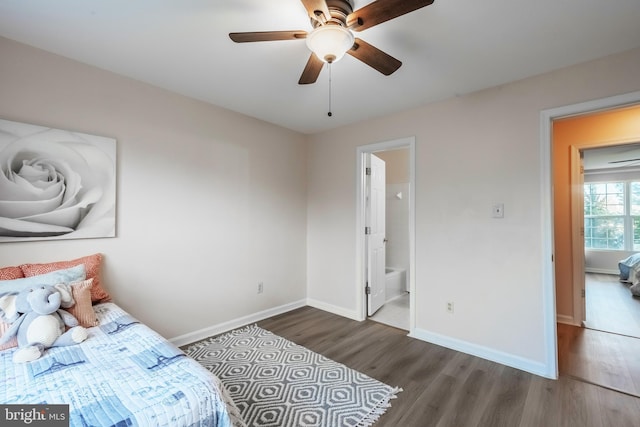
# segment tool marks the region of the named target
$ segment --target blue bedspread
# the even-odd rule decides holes
[[[0,369],[4,374],[0,387],[0,402],[8,404],[70,404],[70,426],[204,426],[227,427],[231,425],[228,408],[234,410],[232,402],[225,402],[219,380],[208,371],[158,334],[111,302],[94,306],[101,325],[88,329],[89,338],[79,345],[48,349],[43,357],[31,363],[15,364],[11,361],[14,349],[0,351]]]

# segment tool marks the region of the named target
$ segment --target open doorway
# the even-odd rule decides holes
[[[555,275],[558,363],[560,374],[572,376],[577,379],[640,396],[640,377],[634,368],[634,356],[640,349],[640,339],[586,327],[593,316],[588,313],[589,291],[586,285],[592,274],[601,274],[615,277],[615,284],[620,285],[614,274],[621,254],[608,250],[609,259],[602,271],[594,271],[594,265],[588,266],[587,259],[593,254],[585,251],[585,240],[592,240],[586,246],[602,246],[608,238],[615,247],[617,243],[613,234],[597,229],[599,220],[591,208],[587,208],[585,194],[590,178],[585,178],[584,172],[594,168],[583,164],[584,154],[591,150],[598,150],[607,147],[619,147],[638,142],[640,138],[640,128],[637,124],[640,117],[640,92],[565,108],[552,119],[553,179],[553,224]],[[614,201],[615,197],[608,198],[606,193],[615,189],[604,186],[604,200]],[[629,206],[630,201],[625,198],[616,209],[622,210],[622,205]],[[601,183],[604,173],[594,179],[598,187]],[[627,297],[631,302],[634,297],[627,291]],[[621,226],[628,220],[619,217]]]
[[[414,286],[414,261],[415,257],[414,240],[414,167],[415,139],[411,137],[358,147],[358,165],[359,177],[357,190],[358,196],[358,235],[357,256],[360,281],[359,287],[362,297],[363,318],[368,318],[392,326],[409,331],[414,328],[414,301],[411,292]],[[372,227],[369,195],[372,178],[367,174],[372,157],[383,164],[384,172],[383,205],[384,229],[383,244],[384,252],[382,270],[383,301],[377,304],[373,311],[369,300],[374,292],[379,300],[379,293],[370,281],[376,280],[372,273],[380,269],[375,266],[380,264],[370,250],[375,248],[377,226]]]
[[[384,303],[373,313],[369,310],[369,317],[373,320],[402,329],[409,330],[410,309],[409,302],[409,211],[410,202],[409,147],[374,152],[370,154],[384,162],[385,171],[384,190],[385,229],[384,240]],[[368,294],[370,299],[372,294]]]
[[[585,291],[585,238],[600,237],[595,235],[591,224],[585,224],[585,200],[584,196],[585,168],[590,171],[590,180],[599,181],[605,177],[605,173],[597,173],[597,169],[605,169],[602,164],[610,165],[603,150],[607,146],[611,149],[637,143],[640,138],[640,125],[636,124],[640,119],[640,104],[596,109],[579,114],[553,119],[553,173],[554,249],[557,317],[559,322],[581,326],[586,319]],[[607,251],[608,271],[617,270],[617,261],[624,256],[612,251]],[[608,245],[615,239],[611,234],[608,244],[606,239],[591,242],[597,246]],[[585,152],[588,157],[588,165],[583,165]],[[610,217],[601,222],[605,223],[614,219]],[[618,218],[623,227],[625,218]],[[616,209],[623,209],[620,204]]]

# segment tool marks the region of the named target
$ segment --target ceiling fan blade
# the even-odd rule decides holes
[[[302,85],[315,83],[324,65],[324,62],[317,58],[317,56],[312,52],[307,63],[300,78],[298,83]]]
[[[298,30],[296,31],[275,31],[253,32],[241,32],[229,33],[229,37],[236,43],[268,41],[291,40],[295,40],[307,38],[307,31]]]
[[[631,159],[621,160],[614,161],[610,161],[608,162],[609,164],[624,163],[629,162],[640,161],[640,158],[635,158]]]
[[[325,0],[301,0],[310,17],[321,22],[323,24],[332,18],[327,5]]]
[[[361,31],[371,27],[432,4],[434,0],[377,0],[353,12],[347,18],[347,27],[355,31]]]
[[[358,38],[356,38],[353,47],[347,51],[348,54],[358,59],[385,75],[389,75],[396,71],[402,64],[402,62]]]

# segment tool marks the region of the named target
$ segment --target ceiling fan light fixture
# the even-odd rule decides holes
[[[306,42],[309,49],[322,61],[330,63],[340,60],[344,55],[354,44],[355,38],[351,31],[339,25],[325,25],[316,28],[307,35]]]

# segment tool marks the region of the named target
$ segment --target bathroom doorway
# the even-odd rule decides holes
[[[414,137],[401,140],[361,147],[362,156],[373,155],[385,162],[385,248],[384,303],[374,314],[366,316],[372,320],[409,331],[413,328],[413,316],[411,292],[413,281],[414,240],[413,236],[414,218],[413,212],[414,178],[413,166],[414,162]],[[359,198],[362,202],[363,222],[367,222],[366,205],[367,195],[366,160],[362,160],[361,168],[364,176]],[[364,267],[363,279],[365,280],[364,307],[368,307],[366,294],[368,270],[366,255],[367,251],[367,238],[366,234],[363,239],[362,263]]]

